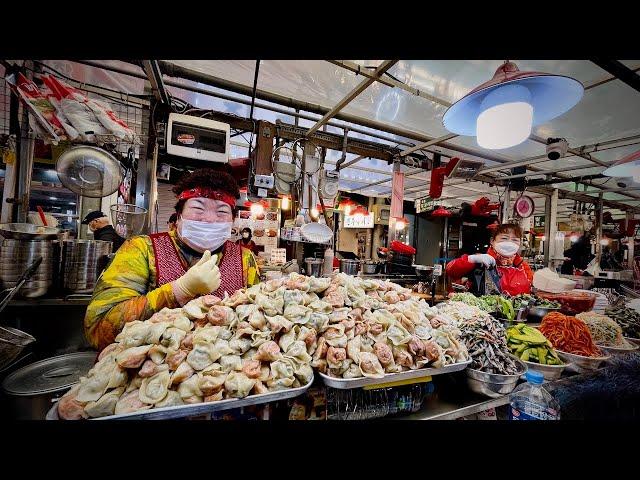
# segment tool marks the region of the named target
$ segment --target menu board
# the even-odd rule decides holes
[[[415,207],[416,213],[420,213],[433,209],[434,205],[434,200],[430,197],[426,196],[428,197],[424,197],[416,199],[414,203],[415,203]]]
[[[374,217],[373,213],[366,215],[358,214],[360,215],[345,215],[344,219],[343,228],[374,228]]]
[[[257,215],[252,215],[249,210],[240,210],[234,222],[237,238],[240,238],[240,233],[242,229],[247,227],[251,229],[252,233],[252,240],[259,246],[264,247],[264,251],[268,258],[270,254],[271,250],[278,247],[280,220],[280,213],[277,207],[264,208],[264,213]]]

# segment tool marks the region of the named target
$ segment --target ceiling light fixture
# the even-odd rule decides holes
[[[604,176],[615,177],[631,178],[636,182],[640,182],[640,150],[639,150],[617,161],[611,166],[602,172]]]
[[[583,96],[584,88],[580,82],[569,77],[538,72],[521,72],[515,64],[507,61],[497,69],[492,79],[480,85],[450,107],[443,116],[443,124],[448,131],[459,135],[476,136],[479,147],[490,149],[503,149],[520,144],[531,135],[532,127],[546,122],[561,115],[577,104]]]

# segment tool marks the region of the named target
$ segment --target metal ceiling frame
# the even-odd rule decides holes
[[[166,105],[170,105],[170,97],[166,89],[162,76],[162,72],[156,60],[142,60],[142,66],[147,76],[147,78],[151,85],[153,93],[157,100],[158,100]]]
[[[599,58],[595,58],[590,61],[595,64],[632,88],[639,92],[640,92],[640,76],[633,70],[616,60],[605,59]]]
[[[219,88],[249,96],[251,88],[228,80],[221,79],[192,70],[177,66],[169,62],[159,61],[165,75],[176,77],[203,83]],[[354,123],[410,139],[425,142],[433,141],[433,138],[423,134],[391,126],[372,120],[341,112],[337,112],[334,117],[350,123]],[[326,115],[331,110],[319,105],[311,104],[261,90],[256,90],[256,97],[293,108]],[[464,147],[442,142],[441,147],[454,151],[501,163],[506,163],[513,160],[494,154],[488,154]],[[79,61],[95,67],[116,70],[90,61]],[[191,90],[195,89],[173,82],[176,87]],[[138,76],[120,68],[120,73],[133,76]],[[208,92],[204,89],[200,93],[216,96],[214,92]],[[617,209],[619,205],[610,205]],[[569,195],[575,195],[571,192],[565,193]],[[140,63],[130,62],[138,66]],[[494,184],[495,179],[489,181]],[[630,207],[635,211],[637,207]],[[640,198],[633,196],[634,200]]]
[[[328,112],[307,131],[307,136],[312,134],[316,131],[343,109],[353,100],[358,96],[379,78],[384,73],[397,63],[399,60],[386,60],[376,68],[372,75],[364,80],[358,85],[341,100]]]

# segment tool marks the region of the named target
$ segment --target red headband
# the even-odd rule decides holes
[[[197,187],[191,189],[185,190],[178,195],[178,200],[186,200],[192,198],[206,198],[213,199],[225,202],[233,208],[236,206],[236,199],[233,195],[217,190],[205,187]]]

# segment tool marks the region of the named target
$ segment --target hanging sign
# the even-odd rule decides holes
[[[543,227],[545,226],[545,217],[544,215],[540,215],[538,216],[534,216],[534,228]]]
[[[369,213],[368,215],[364,215],[360,214],[356,215],[345,215],[344,219],[343,228],[374,228],[374,213]]]
[[[434,199],[433,199],[429,196],[425,197],[419,198],[415,200],[415,207],[416,213],[420,213],[431,210],[434,208]]]

